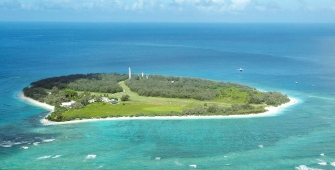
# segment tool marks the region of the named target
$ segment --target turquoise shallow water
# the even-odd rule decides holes
[[[0,85],[0,169],[192,169],[194,164],[199,169],[331,169],[335,168],[335,119],[334,110],[335,96],[334,64],[335,51],[332,46],[335,42],[335,25],[325,24],[275,24],[269,25],[253,24],[145,24],[40,23],[0,23]],[[129,65],[135,73],[159,74],[197,77],[216,80],[243,83],[264,90],[282,92],[299,99],[299,103],[285,109],[275,116],[254,118],[236,119],[172,120],[124,120],[93,122],[53,126],[44,126],[38,121],[47,114],[46,110],[23,102],[17,96],[21,89],[33,81],[48,77],[78,73],[105,72],[113,72],[126,73]],[[241,74],[237,69],[241,67],[245,69]]]

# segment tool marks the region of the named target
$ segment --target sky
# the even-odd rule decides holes
[[[214,22],[223,23],[227,22],[240,23],[270,23],[285,22],[294,23],[335,23],[335,0],[0,0],[0,21],[31,21],[64,22]]]

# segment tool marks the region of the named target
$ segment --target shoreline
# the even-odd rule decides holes
[[[19,95],[20,98],[25,101],[29,103],[46,109],[51,111],[44,117],[44,118],[40,120],[41,123],[46,126],[51,125],[70,124],[77,123],[89,122],[100,121],[121,120],[167,120],[188,119],[221,119],[242,118],[248,118],[263,117],[276,116],[279,112],[288,107],[297,103],[298,103],[298,99],[290,97],[289,96],[290,102],[281,105],[276,107],[272,106],[264,107],[268,111],[261,113],[256,114],[238,115],[230,115],[226,116],[222,115],[204,116],[161,116],[149,117],[145,116],[137,117],[124,117],[102,118],[85,119],[81,120],[75,120],[63,122],[56,122],[50,121],[46,119],[47,116],[54,111],[54,106],[48,105],[49,104],[39,102],[28,97],[24,96],[23,92],[22,91]]]
[[[51,105],[44,103],[38,101],[31,98],[27,97],[22,93],[24,92],[20,92],[18,95],[18,97],[24,101],[26,101],[26,102],[36,106],[38,106],[50,111],[50,113],[53,112],[55,107]]]

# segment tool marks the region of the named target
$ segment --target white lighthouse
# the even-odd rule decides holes
[[[131,68],[129,66],[129,79],[131,79]]]

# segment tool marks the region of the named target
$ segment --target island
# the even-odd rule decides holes
[[[114,118],[132,118],[173,117],[190,117],[194,116],[199,117],[224,116],[237,115],[255,115],[266,112],[273,108],[289,103],[292,104],[292,100],[288,96],[278,92],[263,92],[251,87],[235,83],[214,81],[197,78],[156,75],[147,75],[143,73],[139,75],[131,73],[129,67],[129,74],[107,73],[76,74],[65,76],[47,78],[31,83],[29,87],[24,87],[22,96],[28,100],[33,102],[37,102],[53,110],[43,120],[54,122],[68,122],[82,120]]]

